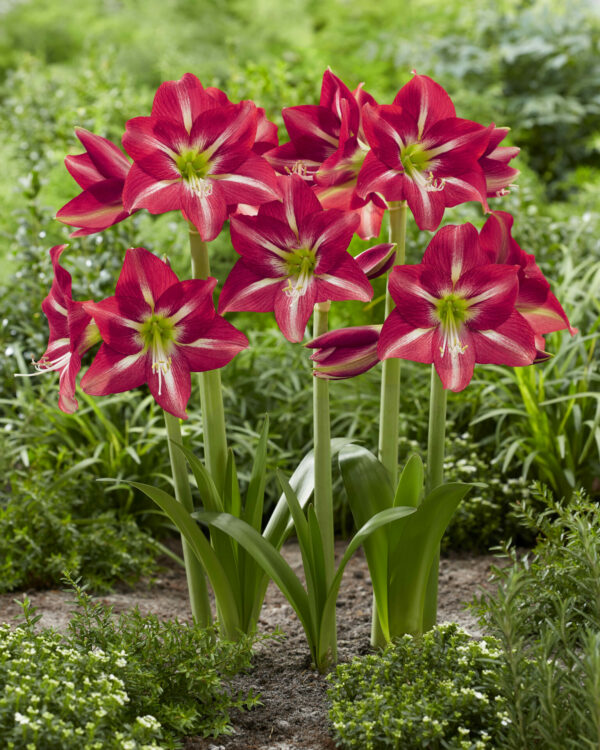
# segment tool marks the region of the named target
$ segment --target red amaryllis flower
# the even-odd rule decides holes
[[[107,139],[92,133],[82,128],[76,128],[75,133],[86,150],[83,154],[66,156],[65,163],[67,169],[83,191],[59,210],[56,217],[60,222],[81,228],[69,235],[73,237],[86,235],[101,231],[121,221],[130,215],[128,210],[124,210],[122,197],[123,189],[130,166],[130,162],[117,146]]]
[[[72,277],[59,263],[60,256],[68,245],[62,245],[51,248],[50,252],[54,273],[53,283],[49,293],[42,303],[42,310],[48,320],[50,332],[47,348],[41,358],[34,364],[39,373],[53,371],[59,372],[59,408],[66,413],[73,413],[79,408],[75,395],[76,377],[81,368],[81,356],[100,340],[99,330],[84,308],[85,303],[72,300]]]
[[[325,379],[344,379],[354,377],[367,371],[379,362],[377,348],[382,325],[373,325],[344,328],[328,332],[307,343],[306,347],[317,350],[310,357],[315,363],[313,374],[318,377]]]
[[[357,263],[346,251],[359,220],[354,213],[335,210],[324,210],[312,191],[298,175],[279,178],[284,203],[274,202],[261,206],[257,216],[236,216],[231,219],[231,236],[234,249],[241,255],[224,284],[219,301],[219,312],[238,311],[274,311],[276,320],[285,337],[292,342],[301,341],[315,304],[329,300],[370,300],[374,291]]]
[[[392,105],[373,106],[368,104],[362,110],[364,130],[371,149],[358,176],[357,191],[363,198],[374,192],[380,193],[389,201],[407,201],[420,229],[435,230],[440,224],[445,208],[471,200],[480,201],[487,211],[485,174],[479,162],[488,145],[492,128],[485,128],[477,123],[456,117],[453,103],[443,88],[427,76],[417,75],[397,93]]]
[[[500,197],[509,193],[509,188],[520,173],[517,169],[509,166],[509,162],[518,155],[520,149],[516,147],[508,147],[499,145],[509,132],[509,128],[498,128],[492,123],[489,143],[479,160],[479,164],[483,170],[486,182],[487,197]]]
[[[123,196],[125,209],[145,208],[155,214],[180,209],[186,218],[193,223],[204,241],[213,240],[237,203],[256,205],[279,198],[275,174],[271,166],[253,151],[257,129],[257,111],[253,102],[245,101],[238,104],[220,104],[215,96],[208,93],[196,77],[188,73],[181,80],[162,83],[155,95],[151,117],[138,117],[128,121],[122,143],[134,161],[126,181]]]
[[[536,334],[538,349],[544,350],[543,334],[566,329],[573,335],[578,331],[570,325],[568,318],[558,300],[550,289],[550,285],[537,264],[533,255],[525,253],[511,235],[514,220],[511,214],[501,211],[493,211],[480,232],[480,245],[487,254],[489,262],[514,265],[518,266],[519,290],[515,304],[516,308],[528,322]]]
[[[190,373],[221,368],[248,344],[247,337],[215,313],[212,296],[217,279],[179,281],[170,266],[142,247],[127,251],[114,296],[97,303],[85,303],[84,308],[93,316],[104,342],[81,383],[87,394],[100,395],[122,392],[148,383],[151,393],[162,408],[178,417],[186,418],[185,410],[191,389]]]
[[[362,121],[362,110],[365,104],[377,105],[375,99],[362,89],[362,83],[353,92],[328,69],[324,74],[319,105],[305,105],[283,109],[282,113],[291,141],[267,153],[266,157],[280,173],[297,173],[313,186],[323,207],[356,211],[361,219],[357,232],[364,240],[379,235],[383,213],[386,207],[385,202],[376,195],[359,196],[356,191],[357,175],[370,148],[364,135]]]
[[[446,226],[436,234],[426,250],[421,265],[395,266],[390,275],[390,292],[397,306],[384,323],[378,347],[380,359],[393,357],[434,364],[444,387],[458,392],[468,386],[476,362],[519,366],[531,364],[536,357],[534,333],[527,321],[514,307],[519,289],[518,266],[491,264],[479,244],[477,230],[470,223],[459,226]]]

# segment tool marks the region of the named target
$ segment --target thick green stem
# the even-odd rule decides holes
[[[212,618],[207,586],[205,575],[203,567],[192,551],[187,542],[182,535],[182,545],[192,614],[195,622],[204,627],[211,624]],[[191,513],[194,509],[185,456],[175,447],[174,443],[182,444],[182,439],[179,419],[164,410],[164,412],[168,441],[168,446],[176,499]]]
[[[445,441],[447,393],[443,387],[440,379],[432,364],[428,442],[426,477],[426,495],[443,483],[443,472]],[[423,619],[423,630],[427,631],[435,625],[437,616],[437,603],[439,568],[439,549],[432,563],[426,592]]]
[[[380,419],[378,457],[388,471],[393,488],[396,487],[398,476],[398,444],[400,397],[401,361],[395,357],[383,361],[380,403]],[[390,242],[396,243],[395,265],[403,265],[405,260],[407,211],[406,201],[389,204],[389,230]],[[385,645],[385,639],[380,627],[376,609],[375,599],[373,599],[371,638],[371,645],[381,647]],[[387,287],[385,305],[385,318],[387,318],[394,308],[394,302]]]
[[[218,490],[222,491],[224,487],[227,461],[227,444],[220,369],[200,373],[199,377],[203,422],[204,448],[206,464]],[[210,268],[207,244],[201,238],[195,229],[190,228],[189,235],[193,278],[206,279],[210,274]]]
[[[325,567],[324,572],[326,587],[329,588],[333,580],[335,568],[333,510],[331,464],[331,448],[329,390],[329,382],[325,379],[313,377],[314,456],[314,506],[322,538]],[[313,320],[313,334],[315,338],[328,331],[328,312],[330,308],[330,302],[315,304]],[[333,662],[337,661],[336,622],[334,609],[331,621],[326,625]]]

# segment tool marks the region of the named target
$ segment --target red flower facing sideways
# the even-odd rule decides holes
[[[214,90],[209,94],[196,77],[188,72],[181,80],[162,83],[155,96],[150,117],[137,117],[127,122],[123,145],[134,161],[125,184],[123,199],[126,210],[145,208],[155,214],[181,209],[186,218],[193,223],[204,241],[214,239],[237,204],[259,205],[279,198],[275,173],[270,165],[254,151],[258,118],[257,109],[251,101],[244,101],[237,104],[224,104]]]
[[[533,363],[537,355],[533,329],[515,307],[519,286],[517,265],[492,264],[479,243],[477,230],[470,223],[459,226],[447,226],[438,231],[426,250],[421,264],[395,266],[390,275],[390,292],[396,306],[383,325],[377,351],[381,359],[393,357],[434,364],[444,388],[459,392],[470,382],[476,362],[521,366]]]
[[[81,128],[76,128],[75,133],[86,150],[83,154],[66,156],[65,163],[68,170],[83,191],[59,210],[56,217],[59,221],[79,228],[70,237],[86,235],[101,231],[121,221],[129,216],[129,211],[124,209],[122,195],[125,181],[131,165],[126,156],[110,141]]]
[[[147,383],[154,398],[162,408],[178,417],[187,418],[185,411],[191,390],[191,373],[222,368],[248,344],[247,338],[215,312],[212,295],[217,279],[179,281],[170,266],[142,247],[127,251],[114,296],[97,303],[85,303],[84,308],[94,319],[99,329],[103,344],[81,383],[83,390],[93,395],[104,395],[126,391]]]
[[[100,340],[100,334],[90,315],[84,309],[85,303],[72,300],[72,277],[59,263],[60,257],[67,245],[52,247],[50,254],[54,271],[53,283],[49,295],[42,301],[42,310],[48,320],[50,332],[47,348],[40,360],[34,363],[38,372],[56,371],[60,373],[59,386],[59,408],[66,413],[73,413],[79,408],[75,395],[76,377],[81,368],[81,356]]]

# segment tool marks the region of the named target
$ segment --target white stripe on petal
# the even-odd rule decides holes
[[[410,344],[431,332],[435,326],[431,328],[416,328],[403,336],[396,338],[394,344],[387,349],[386,354],[389,356],[393,356],[393,352]]]
[[[142,201],[163,189],[174,184],[181,182],[181,178],[178,179],[157,181],[142,190],[136,197],[131,206],[131,211],[136,208],[139,208]]]
[[[530,354],[529,350],[524,348],[516,341],[502,334],[495,330],[491,329],[476,332],[487,339],[494,344],[500,346],[509,351],[514,353],[519,356],[524,358],[528,358]]]
[[[345,291],[351,292],[354,295],[359,299],[365,299],[367,295],[364,288],[355,283],[344,278],[327,274],[314,275],[316,279],[323,281]]]

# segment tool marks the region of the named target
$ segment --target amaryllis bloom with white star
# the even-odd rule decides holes
[[[59,408],[66,413],[73,413],[79,408],[75,395],[76,377],[81,368],[81,356],[100,340],[99,330],[84,308],[85,303],[72,300],[72,276],[60,265],[59,258],[68,245],[51,247],[50,254],[54,271],[53,283],[49,295],[42,301],[42,310],[48,320],[50,332],[47,348],[40,360],[34,363],[38,372],[56,371],[60,373],[59,386]]]
[[[301,341],[315,304],[331,300],[369,300],[374,292],[365,274],[347,249],[359,220],[354,213],[332,209],[324,210],[311,189],[297,174],[279,178],[283,201],[261,205],[257,216],[236,216],[231,219],[231,242],[240,256],[225,283],[219,299],[219,312],[238,311],[274,311],[276,320],[285,337],[292,342]]]
[[[379,193],[389,202],[406,201],[420,229],[435,230],[440,224],[445,208],[469,201],[480,201],[487,211],[487,189],[484,171],[479,161],[488,147],[492,126],[486,128],[477,123],[456,117],[454,105],[445,90],[430,78],[423,75],[416,75],[398,92],[392,105],[375,106],[367,104],[362,111],[364,131],[371,149],[367,155],[358,177],[357,188],[358,195],[365,197],[374,192]]]
[[[281,173],[297,173],[313,187],[323,207],[356,211],[360,218],[357,234],[364,239],[378,236],[386,203],[376,195],[359,196],[356,191],[357,176],[370,147],[363,132],[362,111],[365,104],[377,105],[375,99],[362,88],[362,83],[353,92],[329,69],[324,72],[319,105],[304,105],[282,109],[282,113],[291,141],[267,153],[266,158]]]
[[[130,162],[117,146],[107,139],[92,133],[82,128],[76,128],[75,133],[86,150],[83,154],[66,156],[65,163],[68,171],[83,191],[59,210],[56,217],[60,222],[80,228],[69,235],[73,237],[86,235],[101,231],[121,221],[129,216],[129,211],[124,209],[122,195],[126,177],[131,166]]]
[[[225,221],[238,203],[256,205],[279,198],[275,172],[267,162],[253,151],[257,130],[257,109],[251,101],[244,101],[237,104],[221,104],[216,96],[209,94],[195,76],[187,73],[180,80],[164,82],[156,92],[150,117],[136,117],[127,122],[123,145],[134,161],[126,181],[123,196],[124,207],[129,211],[143,207],[155,214],[181,209],[186,219],[193,223],[204,241],[212,240],[219,234]]]
[[[519,286],[517,265],[492,264],[480,245],[477,230],[471,224],[447,226],[438,231],[426,250],[421,264],[394,267],[390,276],[389,289],[396,306],[383,325],[378,347],[380,359],[393,357],[434,364],[444,388],[459,391],[465,388],[472,378],[475,362],[520,366],[532,364],[537,356],[534,333],[528,322],[515,308]]]
[[[309,358],[315,362],[313,373],[316,377],[326,379],[347,379],[363,373],[375,366],[379,361],[377,348],[382,325],[370,325],[344,328],[327,332],[307,343],[306,347],[317,350]]]
[[[169,265],[142,247],[127,251],[114,296],[98,302],[85,303],[84,308],[95,319],[103,342],[92,364],[82,379],[82,388],[91,395],[104,395],[126,391],[147,383],[154,398],[163,409],[180,418],[187,418],[185,411],[191,390],[191,373],[222,368],[248,344],[247,338],[215,312],[212,295],[217,279],[179,281]]]
[[[544,350],[544,334],[567,329],[573,336],[578,330],[571,326],[567,316],[558,300],[550,289],[550,285],[535,260],[534,256],[523,251],[511,234],[514,220],[510,213],[501,211],[493,211],[480,232],[480,245],[488,256],[490,262],[516,265],[519,269],[519,290],[515,305],[517,310],[523,315],[535,332],[538,348]]]

